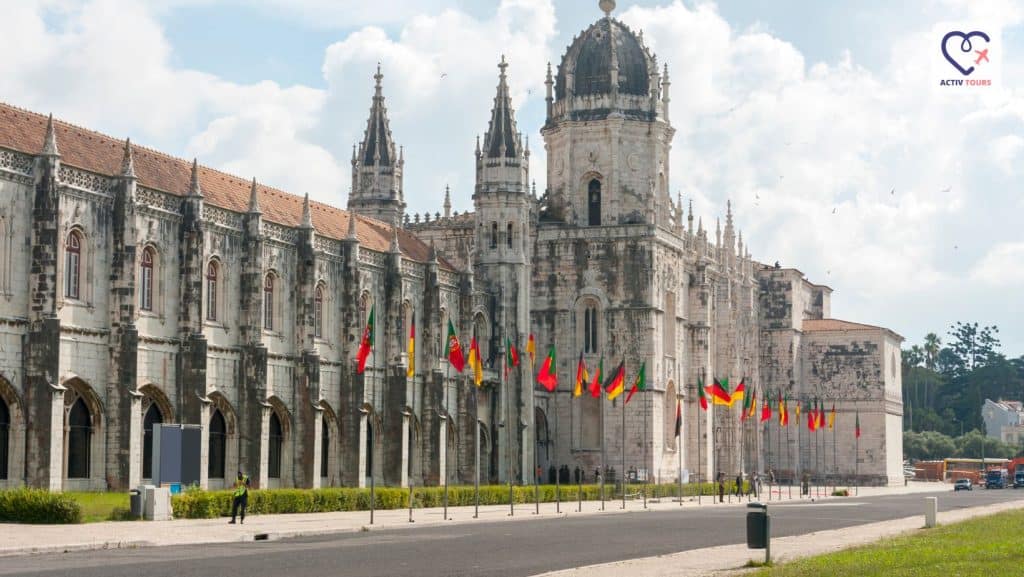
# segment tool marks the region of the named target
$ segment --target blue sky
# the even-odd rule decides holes
[[[1000,325],[1008,354],[1024,355],[1024,235],[1018,221],[1024,202],[1024,6],[1015,0],[926,0],[918,2],[776,0],[772,2],[620,1],[615,15],[643,33],[673,77],[672,119],[676,127],[670,188],[692,201],[708,227],[731,199],[754,258],[793,266],[835,290],[833,316],[890,326],[916,343],[927,330],[940,332],[959,319]],[[446,184],[452,187],[456,210],[471,209],[473,137],[485,130],[501,53],[507,54],[520,129],[530,137],[534,153],[530,173],[543,191],[546,160],[538,131],[543,119],[543,65],[557,62],[574,35],[601,16],[593,0],[109,0],[1,0],[0,36],[20,48],[19,58],[0,61],[0,99],[151,146],[343,207],[348,194],[350,147],[362,137],[376,62],[383,62],[385,91],[395,138],[406,147],[406,196],[410,212],[435,211]],[[949,72],[936,47],[945,30],[980,26],[1001,35],[994,56],[1003,73],[1002,85],[987,91],[940,92],[936,80]]]

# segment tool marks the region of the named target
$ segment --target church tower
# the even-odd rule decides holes
[[[363,141],[353,149],[352,166],[352,184],[348,204],[348,211],[380,220],[397,227],[401,226],[405,208],[403,189],[403,179],[404,155],[401,149],[397,150],[391,133],[382,91],[382,73],[378,65],[375,81],[375,89],[367,127]]]
[[[508,65],[503,56],[499,65],[500,74],[490,122],[482,144],[478,141],[476,153],[476,184],[473,198],[477,219],[476,248],[474,256],[474,271],[478,289],[486,294],[493,329],[489,351],[504,351],[507,342],[511,342],[521,349],[529,336],[530,220],[533,199],[529,187],[529,151],[518,131],[511,103],[506,73]],[[501,395],[502,401],[496,420],[500,423],[515,423],[519,426],[513,432],[511,455],[507,453],[506,427],[500,428],[499,451],[501,457],[499,463],[500,478],[506,479],[510,465],[514,480],[525,480],[524,471],[532,470],[531,445],[523,441],[532,437],[533,412],[525,409],[533,406],[531,380],[520,370],[511,373]]]

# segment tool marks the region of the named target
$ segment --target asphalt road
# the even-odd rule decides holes
[[[386,530],[279,541],[83,552],[0,558],[0,575],[97,577],[140,576],[153,577],[170,576],[307,577],[318,576],[365,577],[450,577],[459,576],[524,577],[554,570],[745,542],[745,509],[706,506],[699,509],[651,512],[617,513],[550,519]],[[773,536],[789,536],[923,514],[923,496],[938,495],[940,510],[979,506],[1019,498],[1021,493],[1005,490],[920,494],[837,500],[818,503],[796,501],[771,507]]]

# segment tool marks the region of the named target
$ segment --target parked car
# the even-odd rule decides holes
[[[961,478],[956,480],[954,484],[954,491],[957,492],[961,490],[965,490],[972,491],[973,487],[970,479]]]
[[[1014,489],[1024,487],[1024,471],[1019,471],[1015,475],[1013,486]]]

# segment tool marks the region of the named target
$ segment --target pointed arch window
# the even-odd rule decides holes
[[[265,277],[263,289],[263,317],[265,330],[274,330],[274,303],[275,277],[273,273],[268,273]]]
[[[82,478],[88,478],[90,474],[90,459],[91,453],[90,449],[92,432],[92,421],[90,413],[83,398],[79,397],[72,406],[68,418],[68,436],[67,477],[71,479]]]
[[[330,429],[327,416],[324,414],[321,419],[322,423],[321,430],[321,449],[320,472],[320,477],[329,477],[329,471],[330,439]]]
[[[589,301],[584,307],[584,352],[588,354],[598,353],[598,322],[599,322],[597,306]]]
[[[316,287],[314,298],[314,336],[317,338],[323,338],[324,311],[324,288],[322,284]]]
[[[491,230],[490,243],[490,249],[497,249],[498,245],[498,222],[492,222]]]
[[[65,248],[65,295],[67,298],[76,299],[80,298],[80,273],[83,241],[81,233],[76,230],[70,232],[67,238]]]
[[[143,250],[140,267],[140,309],[144,311],[152,311],[154,307],[153,301],[154,283],[154,274],[155,252],[152,247],[147,247]]]
[[[513,244],[514,236],[513,231],[514,229],[512,221],[507,224],[506,241],[508,248],[513,248]]]
[[[602,186],[600,180],[596,179],[591,179],[588,185],[588,222],[589,226],[601,226],[601,202]]]
[[[209,261],[207,268],[206,281],[207,303],[207,313],[206,318],[210,321],[216,321],[218,317],[217,298],[218,294],[219,268],[217,261]]]
[[[220,479],[225,478],[226,460],[227,434],[226,422],[220,410],[215,410],[210,420],[209,428],[208,451],[208,477]]]
[[[281,422],[276,412],[271,412],[269,425],[268,446],[268,477],[280,479],[281,475],[281,462],[283,443],[283,435]]]

